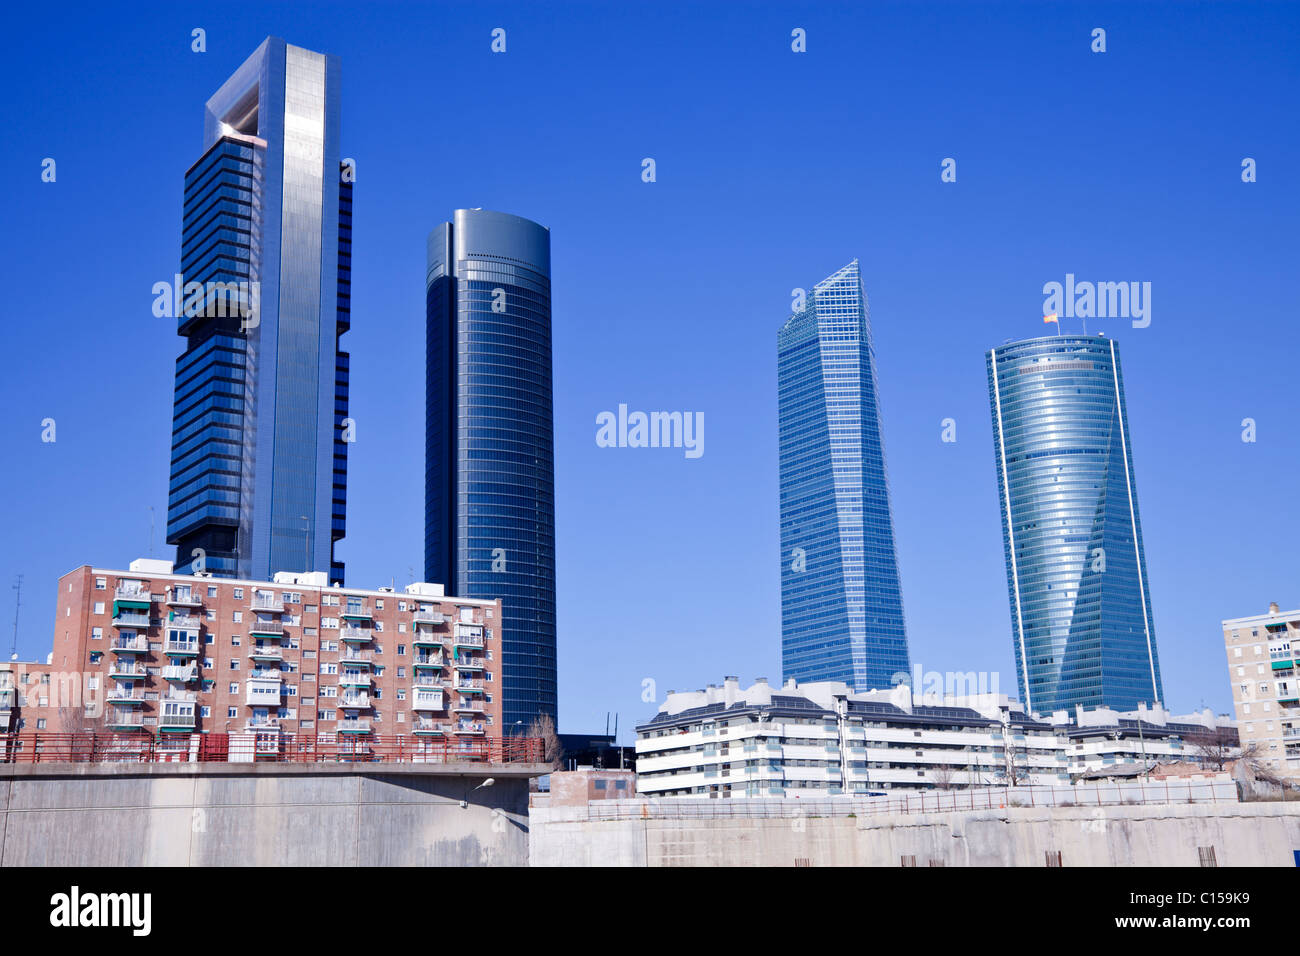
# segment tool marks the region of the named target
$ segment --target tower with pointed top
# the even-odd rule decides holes
[[[783,676],[804,681],[841,680],[859,691],[893,686],[910,668],[879,407],[874,352],[867,299],[862,286],[857,259],[817,284],[802,309],[791,315],[778,333],[778,361],[782,615]]]

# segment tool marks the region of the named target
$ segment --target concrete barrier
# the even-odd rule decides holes
[[[224,764],[144,764],[0,765],[0,866],[421,866],[528,865],[528,779],[546,771],[531,765],[487,766],[481,764],[395,765],[361,771],[348,765]]]
[[[1250,803],[1246,804],[1177,804],[1039,808],[1027,807],[855,817],[827,817],[675,819],[587,819],[573,808],[533,808],[530,817],[530,864],[536,866],[1018,866],[1041,867],[1058,862],[1063,866],[1199,866],[1203,848],[1210,848],[1218,866],[1294,866],[1293,850],[1300,849],[1300,803]]]

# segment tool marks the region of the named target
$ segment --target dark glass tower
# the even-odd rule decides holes
[[[266,580],[280,570],[329,570],[331,579],[342,582],[344,565],[334,560],[334,543],[344,536],[347,462],[344,423],[348,398],[348,356],[338,345],[350,322],[351,184],[341,173],[339,150],[339,69],[337,59],[268,38],[206,103],[203,154],[185,176],[181,269],[185,300],[175,313],[186,347],[176,366],[167,541],[177,546],[177,571],[198,570],[197,558],[211,574]],[[239,288],[240,309],[228,308],[223,289]]]
[[[1055,335],[1016,342],[990,350],[986,355],[1014,647],[1020,692],[1026,707],[1043,713],[1078,705],[1134,709],[1141,702],[1163,702],[1118,346],[1105,336]]]
[[[522,729],[540,714],[556,715],[556,648],[552,381],[549,230],[518,216],[483,210],[456,210],[452,222],[440,225],[429,235],[427,276],[426,491],[425,580],[445,584],[450,595],[502,599],[502,675],[503,734]]]
[[[910,669],[878,402],[875,363],[868,307],[856,260],[815,286],[805,309],[791,316],[778,333],[778,366],[783,664],[784,676],[802,681],[838,680],[860,691],[890,687]]]

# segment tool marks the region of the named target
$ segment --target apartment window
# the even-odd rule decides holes
[[[228,707],[227,716],[229,718],[237,718],[238,714],[238,709],[233,706]]]
[[[317,605],[308,604],[303,606],[303,614],[317,614]]]
[[[320,623],[321,629],[338,629],[338,620],[333,618],[322,618]]]
[[[242,611],[236,610],[233,613],[233,617],[232,619],[234,623],[242,623]]]
[[[397,656],[404,656],[406,653],[406,646],[402,644],[397,644]]]
[[[215,610],[211,609],[205,609],[205,617],[207,621],[216,621],[216,614]]]
[[[203,669],[212,669],[214,665],[214,662],[212,658],[208,658],[204,657],[202,665]]]
[[[398,711],[396,715],[396,723],[405,723],[405,712]]]
[[[322,710],[317,712],[317,719],[322,720],[327,720],[331,721],[336,719],[335,716],[336,712],[332,710]]]
[[[407,628],[405,623],[400,623],[399,621],[398,628],[398,633],[407,633]]]
[[[240,670],[240,659],[232,659],[230,662],[230,670]]]
[[[95,578],[95,591],[101,591],[108,586],[108,582],[103,578]],[[67,590],[72,591],[72,585],[70,583]]]
[[[239,682],[231,682],[229,685],[229,693],[236,696],[239,692]]]
[[[1238,658],[1242,657],[1242,648],[1236,647],[1234,650],[1234,657]]]
[[[217,597],[217,586],[207,586],[207,597],[212,598]]]
[[[405,693],[405,689],[399,687],[396,691],[396,700],[402,701],[406,699]]]
[[[406,667],[399,667],[397,670],[397,677],[406,677]]]
[[[41,730],[46,728],[46,718],[38,718],[36,724],[36,729]]]
[[[211,715],[211,707],[208,705],[202,705],[200,708],[200,716],[203,718],[209,718]]]
[[[403,601],[399,601],[398,608],[399,612],[405,612],[407,609],[406,603]]]
[[[100,663],[104,652],[94,651],[89,654],[90,663],[93,665]]]
[[[233,597],[237,600],[243,599],[243,588],[239,587],[235,587],[233,590]]]
[[[96,602],[94,605],[94,609],[93,613],[97,615],[103,615],[105,612],[105,602]]]
[[[384,604],[383,599],[375,599],[375,607],[377,610],[381,610],[384,608]]]
[[[231,645],[235,647],[241,646],[241,636],[236,635],[232,635],[231,641]]]
[[[102,640],[103,635],[103,631],[102,627],[92,627],[91,640]]]

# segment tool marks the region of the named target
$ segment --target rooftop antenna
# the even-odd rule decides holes
[[[17,646],[19,619],[19,613],[21,605],[21,592],[23,577],[22,573],[16,576],[16,582],[11,588],[16,591],[16,599],[14,623],[13,640],[11,650],[11,659],[17,660]]]
[[[151,558],[154,556],[153,545],[155,525],[155,510],[154,506],[149,506],[150,517],[149,548],[148,553]]]

